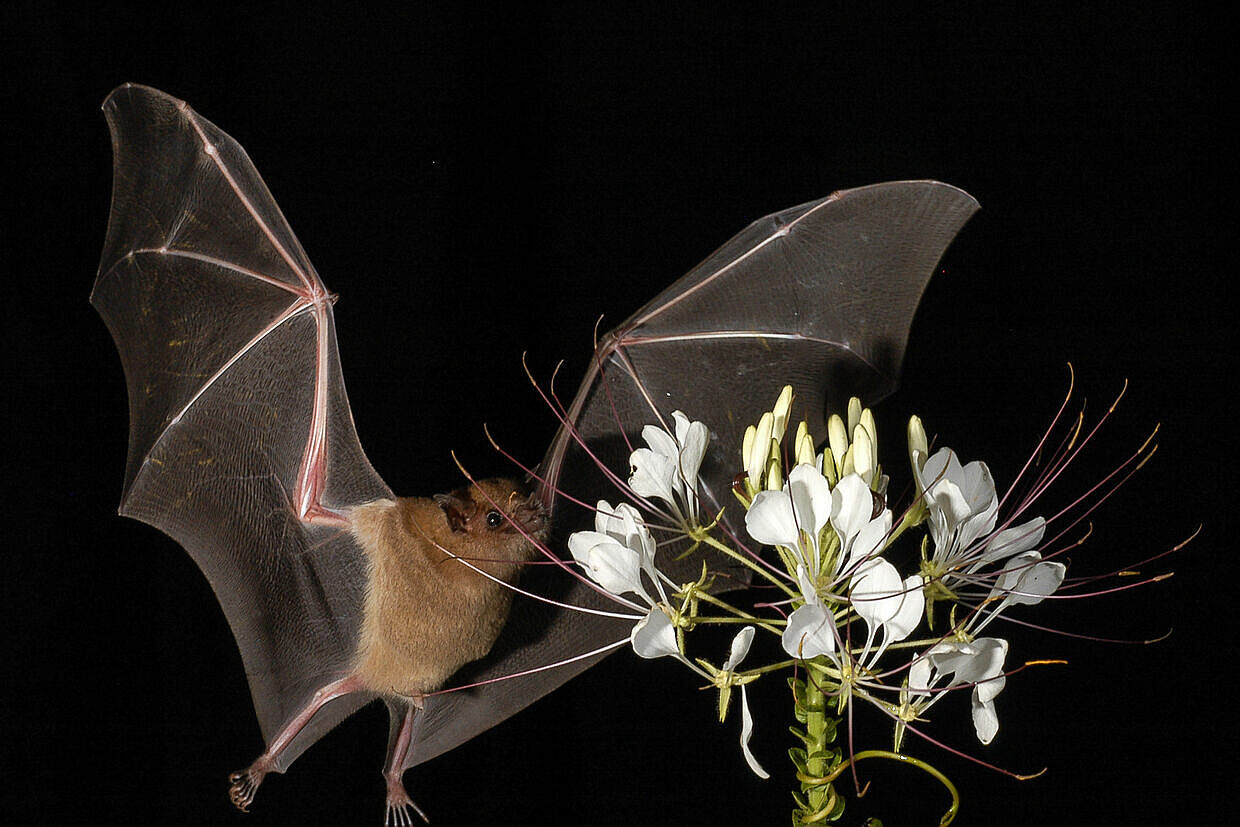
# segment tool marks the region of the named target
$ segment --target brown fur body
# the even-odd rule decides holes
[[[440,687],[460,666],[487,655],[503,626],[511,603],[512,591],[473,570],[452,554],[506,582],[515,582],[524,563],[534,558],[535,546],[498,511],[505,512],[530,535],[542,541],[549,525],[543,509],[530,504],[517,484],[506,480],[485,480],[478,483],[484,493],[470,487],[433,498],[404,498],[378,501],[358,507],[351,514],[353,532],[368,556],[370,572],[356,674],[369,689],[384,694],[417,698]]]

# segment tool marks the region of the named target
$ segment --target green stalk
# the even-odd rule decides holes
[[[794,713],[798,722],[805,726],[804,730],[794,727],[789,728],[802,742],[804,746],[790,749],[789,756],[796,767],[800,790],[793,795],[796,806],[791,814],[794,827],[834,822],[842,816],[844,808],[844,798],[834,790],[832,773],[841,761],[841,751],[831,746],[836,738],[840,718],[827,712],[827,698],[813,667],[808,664],[807,681],[795,677],[788,679],[794,698]],[[821,656],[810,663],[816,666],[826,666],[826,658]]]
[[[688,535],[696,542],[703,543],[743,565],[782,590],[790,597],[798,597],[799,594],[765,568],[756,564],[745,555],[738,552],[705,532],[701,532]]]

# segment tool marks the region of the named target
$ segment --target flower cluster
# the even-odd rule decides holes
[[[636,614],[629,643],[640,657],[674,657],[719,690],[720,719],[726,715],[732,687],[740,687],[743,755],[754,772],[767,777],[748,747],[753,727],[745,686],[769,672],[790,667],[806,676],[792,680],[803,746],[790,751],[803,783],[794,817],[797,823],[838,819],[844,804],[829,782],[852,761],[878,754],[926,765],[902,753],[904,734],[950,691],[971,691],[973,730],[981,744],[989,744],[1000,727],[995,700],[1005,686],[1008,641],[980,634],[1011,607],[1037,604],[1056,592],[1065,581],[1066,566],[1044,547],[1047,521],[1040,516],[1017,521],[1027,504],[1004,516],[989,468],[979,460],[963,464],[950,448],[931,451],[920,419],[910,419],[907,442],[915,500],[896,513],[887,500],[888,479],[880,467],[874,415],[853,398],[845,418],[831,415],[821,451],[803,421],[786,440],[793,394],[787,386],[769,411],[744,434],[733,491],[743,510],[746,536],[738,538],[702,523],[699,472],[709,438],[707,427],[677,410],[670,430],[647,425],[642,433],[646,446],[633,451],[628,486],[635,504],[598,501],[594,530],[572,534],[568,548],[584,575]],[[740,562],[781,591],[783,598],[742,611],[709,594],[709,578],[677,584],[659,569],[656,545],[641,508],[670,517],[676,534]],[[871,705],[893,722],[895,751],[854,752],[848,761],[829,746],[836,729],[829,717],[813,712],[833,705],[836,716],[848,714],[857,700]],[[722,665],[687,657],[685,631],[707,622],[744,623]],[[759,629],[776,635],[787,660],[743,671],[739,668]],[[918,526],[922,529],[921,556],[889,554],[896,540]],[[705,600],[731,616],[704,618],[697,608]],[[776,563],[760,554],[772,548]]]

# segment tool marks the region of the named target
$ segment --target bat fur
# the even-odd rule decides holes
[[[545,510],[523,496],[517,483],[505,480],[480,480],[481,491],[467,488],[433,498],[401,498],[395,501],[382,500],[360,506],[351,513],[353,532],[369,561],[369,577],[356,672],[366,689],[387,696],[419,697],[438,688],[462,665],[487,655],[503,626],[511,603],[511,591],[464,564],[462,559],[502,581],[514,583],[523,565],[537,553],[531,539],[544,540],[549,522]],[[512,521],[504,518],[492,503],[502,506]]]

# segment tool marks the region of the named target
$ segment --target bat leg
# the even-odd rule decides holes
[[[403,704],[397,701],[388,701],[391,718],[391,731],[384,775],[387,793],[386,804],[385,827],[411,827],[414,823],[413,812],[429,825],[429,819],[424,812],[411,798],[404,787],[402,778],[406,758],[411,747],[415,717],[422,708],[422,698],[412,698]]]
[[[266,774],[274,770],[281,753],[326,703],[342,696],[365,689],[359,676],[351,675],[325,686],[317,691],[311,700],[278,734],[271,742],[264,753],[257,758],[247,769],[230,774],[230,799],[237,808],[244,812],[248,811]]]

